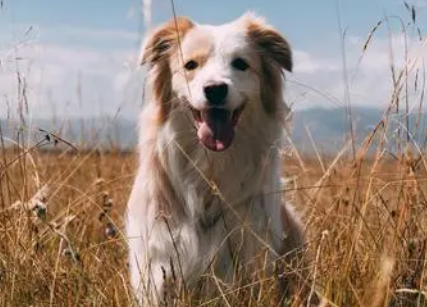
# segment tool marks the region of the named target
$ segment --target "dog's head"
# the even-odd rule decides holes
[[[282,78],[283,69],[292,71],[291,51],[288,42],[276,31],[262,20],[251,14],[246,14],[234,22],[218,26],[202,25],[196,24],[184,17],[177,18],[154,30],[147,39],[143,47],[141,62],[149,65],[152,78],[155,99],[160,105],[160,121],[165,122],[172,108],[184,106],[192,115],[199,141],[206,147],[214,151],[226,150],[233,142],[236,127],[244,120],[246,107],[274,116],[282,100]]]

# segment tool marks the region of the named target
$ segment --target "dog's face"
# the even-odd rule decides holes
[[[165,121],[172,107],[182,107],[175,103],[184,104],[185,110],[190,110],[199,141],[207,148],[214,151],[223,151],[232,144],[236,128],[244,114],[246,107],[259,108],[259,112],[275,113],[277,96],[281,96],[281,69],[292,70],[291,52],[287,41],[274,30],[252,15],[245,15],[234,22],[219,26],[198,25],[185,18],[178,18],[157,29],[147,41],[143,51],[143,62],[149,62],[154,76],[154,91],[161,106]]]

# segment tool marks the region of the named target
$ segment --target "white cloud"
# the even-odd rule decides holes
[[[294,72],[300,74],[315,74],[321,71],[325,72],[326,71],[337,71],[341,68],[336,63],[335,59],[315,58],[309,52],[298,50],[294,51],[294,59],[295,65]]]
[[[0,105],[7,100],[13,110],[17,109],[19,101],[17,77],[18,73],[26,85],[26,93],[30,109],[33,116],[51,116],[53,112],[57,112],[56,116],[85,114],[96,115],[101,110],[107,113],[115,113],[122,102],[121,95],[128,77],[131,73],[135,55],[132,50],[100,50],[77,47],[66,47],[35,42],[22,45],[11,52],[0,52],[0,56],[2,63],[0,67],[0,98]],[[80,103],[78,91],[80,85],[82,95]]]
[[[418,98],[422,89],[414,90],[415,75],[418,69],[423,70],[423,62],[427,53],[427,39],[421,42],[417,39],[412,39],[401,34],[393,34],[391,40],[384,38],[374,38],[364,53],[362,49],[366,40],[358,37],[351,37],[346,40],[346,61],[350,101],[354,105],[381,107],[389,104],[394,88],[392,82],[391,69],[393,65],[396,74],[401,73],[406,65],[408,69],[409,99],[412,104],[418,103]],[[335,106],[345,106],[344,92],[345,88],[342,55],[340,50],[331,50],[329,55],[317,55],[315,51],[295,51],[295,73],[289,77],[288,93],[289,99],[295,108],[304,108],[316,105]],[[407,52],[405,57],[405,43],[407,47]],[[417,83],[421,84],[420,78]],[[422,76],[421,72],[418,77]]]

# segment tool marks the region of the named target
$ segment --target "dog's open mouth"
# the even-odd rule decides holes
[[[191,108],[197,127],[197,135],[201,143],[207,148],[214,151],[222,151],[228,148],[231,144],[234,138],[234,131],[242,113],[244,106],[243,104],[242,106],[234,110],[230,110],[223,108],[210,108],[199,110]]]

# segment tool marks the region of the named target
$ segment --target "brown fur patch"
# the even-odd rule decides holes
[[[157,102],[161,104],[158,117],[159,123],[164,123],[168,118],[171,108],[173,98],[172,85],[171,83],[172,75],[170,64],[171,55],[177,50],[184,36],[194,25],[190,20],[184,17],[178,17],[175,19],[170,21],[153,32],[145,44],[141,61],[141,64],[149,64],[151,77],[153,83],[154,93],[154,97]]]
[[[283,36],[273,29],[255,20],[250,20],[247,25],[247,36],[260,56],[262,76],[263,83],[261,93],[264,108],[267,113],[272,115],[276,114],[282,93],[282,76],[283,78],[282,68],[291,72],[293,64],[292,59],[292,53],[289,44]]]
[[[292,58],[292,54],[290,46],[286,39],[282,36],[276,31],[256,21],[253,21],[248,24],[247,29],[247,34],[249,38],[256,46],[262,54],[266,54],[268,58],[272,60],[282,68],[292,72],[293,65]]]
[[[189,81],[193,80],[198,70],[203,67],[207,60],[209,54],[205,52],[206,53],[200,52],[202,50],[199,50],[199,52],[196,52],[186,55],[185,56],[183,65],[177,65],[177,71],[181,71],[185,70],[185,76],[184,76],[188,82]],[[196,61],[198,65],[196,69],[190,70],[186,70],[185,69],[181,67],[190,60]],[[178,61],[179,64],[182,61]]]
[[[194,27],[194,25],[188,18],[184,17],[178,17],[170,21],[161,26],[153,32],[145,45],[141,62],[141,64],[149,63],[150,65],[154,65],[161,61],[166,59],[172,54],[176,47],[178,47],[184,36],[187,31]]]
[[[204,66],[211,54],[213,47],[211,38],[203,31],[199,31],[196,29],[192,31],[185,45],[182,46],[182,57],[180,53],[176,52],[174,54],[171,61],[172,73],[179,73],[186,82],[193,80],[197,72]],[[185,70],[184,65],[191,60],[196,61],[198,65],[197,68],[190,70]]]

